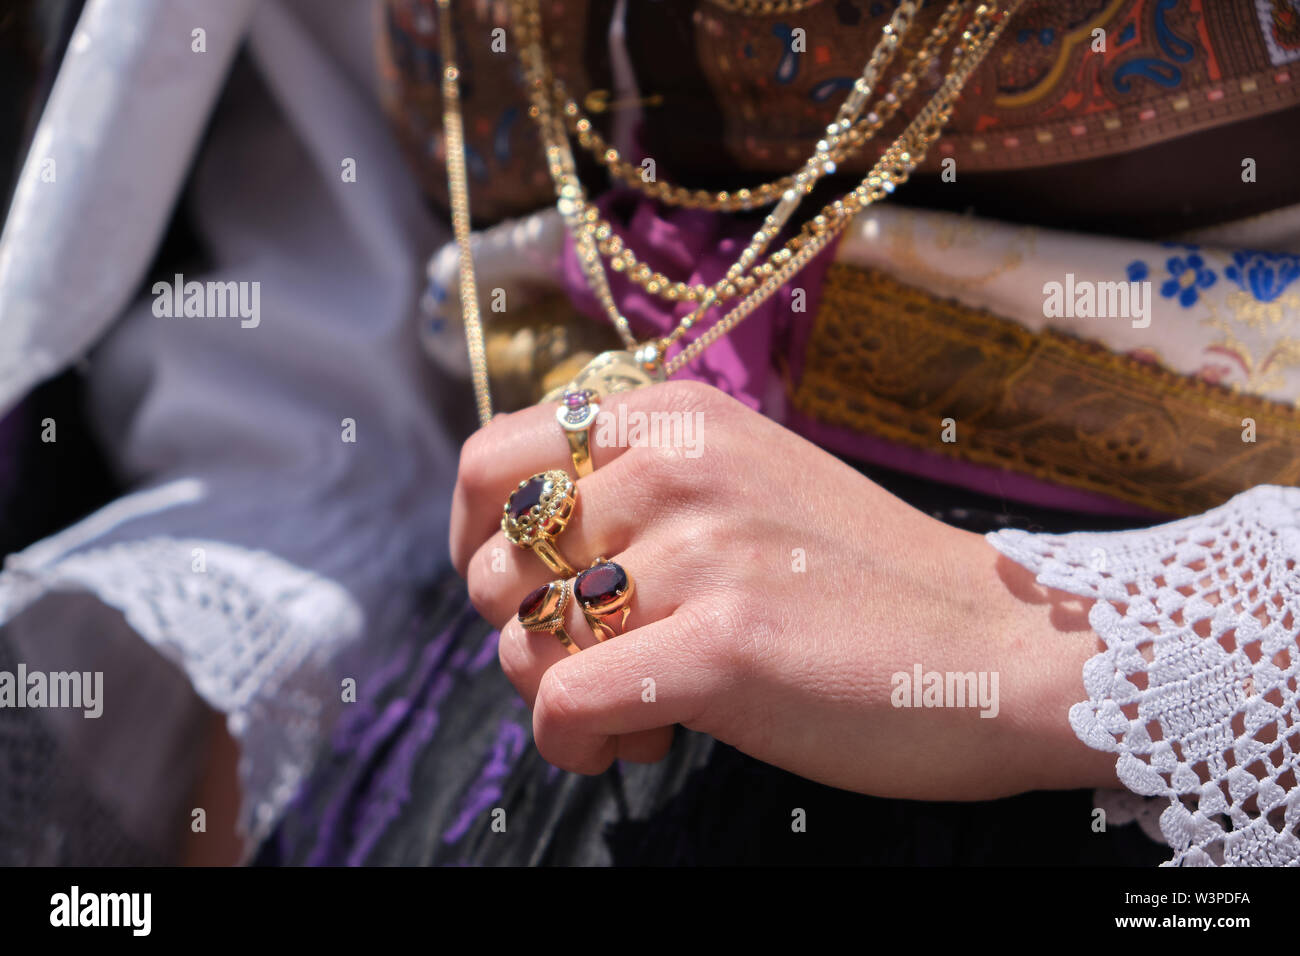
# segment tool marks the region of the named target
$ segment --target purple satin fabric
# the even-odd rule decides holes
[[[775,363],[781,360],[794,382],[799,380],[807,341],[819,306],[823,281],[839,244],[830,242],[794,279],[674,377],[709,383],[838,455],[1029,504],[1096,514],[1156,518],[1156,513],[1091,492],[1067,488],[1014,472],[957,461],[950,457],[809,419],[790,408],[782,376]],[[718,281],[739,256],[757,227],[755,222],[709,211],[662,207],[632,190],[616,189],[596,201],[602,213],[643,262],[674,280],[709,284]],[[648,294],[620,273],[608,272],[611,289],[639,340],[665,334],[691,311],[692,303],[671,304]],[[575,307],[595,321],[607,321],[604,312],[588,286],[570,238],[560,265],[560,280]],[[687,341],[711,325],[732,303],[715,306],[688,336]]]

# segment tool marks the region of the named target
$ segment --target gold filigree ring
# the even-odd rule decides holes
[[[566,581],[562,580],[542,585],[528,594],[519,605],[518,616],[521,624],[527,631],[549,633],[556,637],[571,655],[581,650],[573,641],[564,628],[564,619],[570,593]]]
[[[635,587],[634,580],[622,566],[602,557],[595,560],[590,567],[579,574],[573,584],[573,590],[585,617],[592,628],[599,642],[623,633],[631,610],[630,606]],[[616,626],[609,621],[616,621]]]
[[[589,389],[569,388],[561,397],[556,416],[567,437],[576,474],[579,479],[592,473],[593,467],[590,451],[589,431],[600,411],[597,392]]]
[[[565,528],[573,515],[577,501],[577,484],[565,471],[550,470],[521,481],[505,503],[501,525],[506,538],[518,547],[531,550],[553,572],[567,578],[575,576],[577,572],[556,548],[554,540]]]

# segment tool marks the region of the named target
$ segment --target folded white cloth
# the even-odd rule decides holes
[[[108,858],[163,859],[189,826],[193,761],[172,760],[199,718],[200,699],[223,714],[241,747],[242,821],[250,847],[265,835],[301,780],[341,700],[342,660],[364,637],[402,622],[419,587],[446,565],[447,507],[458,454],[438,411],[437,382],[419,347],[416,317],[426,258],[447,236],[431,219],[384,123],[373,90],[355,81],[370,68],[355,53],[370,48],[368,4],[331,4],[331,17],[305,20],[287,3],[118,2],[90,0],[40,126],[0,251],[0,405],[9,405],[42,376],[63,367],[103,333],[88,367],[89,413],[111,461],[132,493],[61,533],[9,558],[0,582],[0,653],[36,669],[92,659],[105,674],[103,716],[96,721],[53,711],[6,711],[0,748],[54,748],[57,775],[31,773],[0,786],[0,818],[25,814],[17,858],[47,862]],[[211,119],[182,207],[206,254],[184,274],[184,281],[257,283],[259,318],[158,316],[151,288],[127,306],[162,235],[200,134]],[[79,818],[115,818],[122,840],[85,849],[61,829],[77,816],[72,800],[85,801]],[[33,183],[34,161],[46,151],[59,157],[57,185]],[[214,115],[209,111],[247,22],[248,58],[237,63]],[[205,28],[207,53],[190,52],[192,29]],[[355,182],[343,177],[344,160],[355,161]]]

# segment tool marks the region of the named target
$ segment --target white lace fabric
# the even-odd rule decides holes
[[[1051,535],[1005,530],[986,536],[998,551],[1035,573],[1040,584],[1095,600],[1089,619],[1104,648],[1086,663],[1082,677],[1087,699],[1071,707],[1069,719],[1078,738],[1095,749],[1116,753],[1118,778],[1133,794],[1164,803],[1158,828],[1174,853],[1167,865],[1300,865],[1300,689],[1300,570],[1300,488],[1259,486],[1204,514],[1145,530]]]
[[[157,679],[148,679],[142,654],[147,646],[178,667],[190,680],[197,695],[226,716],[229,729],[241,745],[240,779],[246,797],[241,822],[251,841],[262,839],[299,786],[338,701],[335,658],[362,634],[362,609],[339,584],[270,555],[211,540],[155,537],[95,547],[39,563],[39,547],[10,557],[0,578],[0,620],[12,622],[31,607],[37,614],[26,627],[5,629],[2,640],[33,667],[61,656],[84,663],[88,644],[109,627],[105,614],[115,610],[146,643],[128,653],[102,654],[95,668],[104,673],[111,710],[102,727],[87,723],[59,736],[66,760],[85,750],[74,763],[97,783],[92,789],[125,820],[126,830],[146,846],[157,839],[146,816],[185,794],[167,794],[167,801],[140,799],[139,776],[163,779],[170,768],[179,785],[188,775],[144,753],[113,753],[114,744],[89,735],[101,730],[150,751],[146,721],[179,722],[188,715],[188,706]],[[84,611],[74,620],[57,620],[60,605],[46,601],[48,595],[93,594],[103,606]],[[137,721],[118,717],[134,703]],[[203,571],[195,572],[194,555],[203,554]]]

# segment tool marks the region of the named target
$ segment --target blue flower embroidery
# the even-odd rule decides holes
[[[1292,282],[1300,278],[1300,256],[1282,253],[1272,253],[1247,250],[1233,252],[1233,263],[1224,268],[1224,275],[1243,290],[1252,294],[1260,302],[1271,302],[1278,298]]]
[[[1177,298],[1180,305],[1186,308],[1195,304],[1199,296],[1199,292],[1212,286],[1216,280],[1216,275],[1206,267],[1200,254],[1193,253],[1186,256],[1174,256],[1168,259],[1166,265],[1171,277],[1161,285],[1161,295],[1166,298]]]
[[[1135,260],[1128,265],[1126,269],[1129,282],[1139,282],[1147,279],[1149,275],[1149,269],[1146,263],[1140,260]]]

